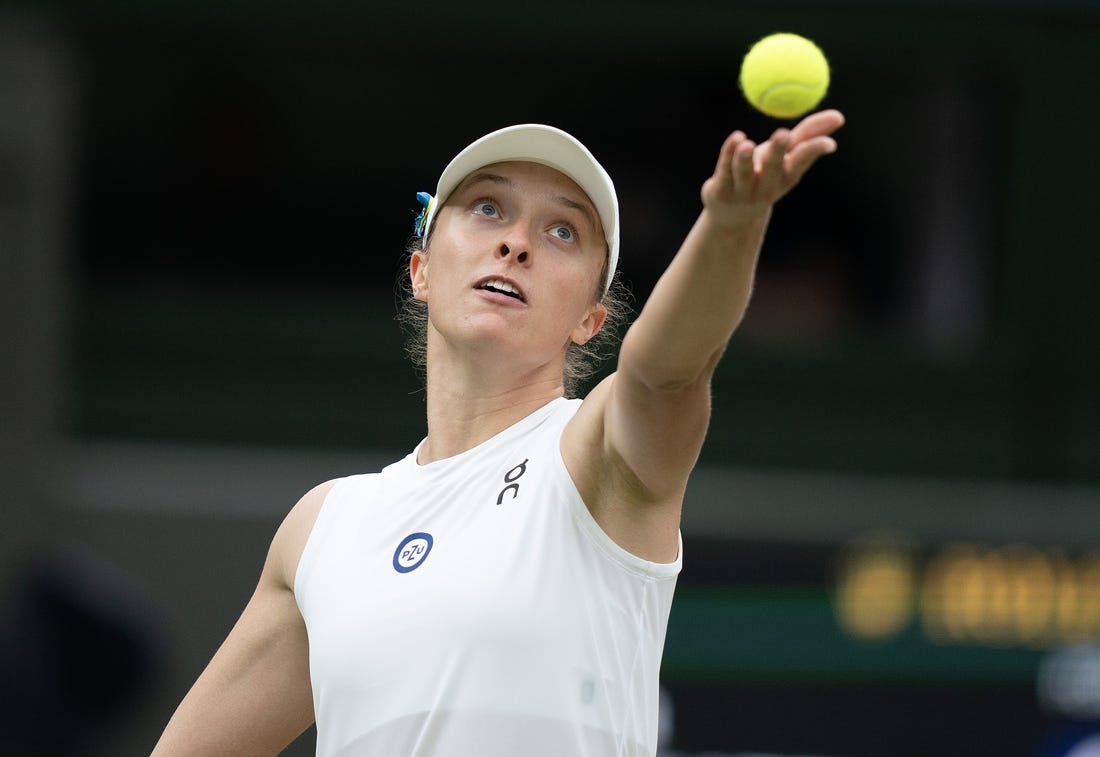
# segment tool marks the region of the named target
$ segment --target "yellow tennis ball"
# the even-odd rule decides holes
[[[804,37],[790,33],[777,33],[765,37],[754,44],[743,59],[740,74],[740,86],[746,98],[756,109],[772,117],[786,119],[798,117],[810,111],[821,102],[829,86],[830,74],[828,62],[819,47]]]

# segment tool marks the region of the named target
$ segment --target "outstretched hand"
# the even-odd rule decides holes
[[[844,116],[838,110],[826,110],[809,115],[791,129],[781,128],[776,130],[768,141],[756,145],[741,131],[734,131],[725,141],[721,149],[714,174],[704,182],[701,193],[704,208],[722,225],[734,228],[767,220],[773,205],[793,188],[818,158],[835,151],[837,146],[832,134],[844,124]]]

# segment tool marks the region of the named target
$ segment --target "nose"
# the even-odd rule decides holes
[[[513,255],[517,263],[525,263],[530,258],[529,253],[526,249],[526,245],[519,245],[514,242],[510,243],[506,241],[501,243],[500,247],[498,251],[501,258],[506,258]]]

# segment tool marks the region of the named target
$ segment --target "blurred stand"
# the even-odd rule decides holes
[[[0,753],[14,755],[54,755],[61,757],[102,754],[115,729],[125,727],[142,700],[157,685],[163,644],[158,614],[146,599],[146,594],[126,573],[82,550],[53,550],[30,559],[15,577],[14,587],[0,617],[0,678],[5,706],[0,712]]]
[[[131,580],[108,564],[83,551],[60,550],[55,546],[63,526],[54,481],[62,475],[60,450],[67,300],[70,219],[76,87],[70,55],[63,39],[46,28],[27,21],[0,19],[0,400],[0,484],[5,522],[0,534],[0,674],[4,707],[0,709],[0,753],[14,755],[80,755],[93,753],[102,736],[121,723],[132,704],[153,683],[157,650],[154,615]]]
[[[0,438],[0,484],[7,523],[0,533],[0,578],[5,586],[13,580],[14,560],[32,546],[48,538],[53,504],[49,497],[49,480],[57,469],[63,369],[67,261],[73,133],[74,84],[67,50],[58,38],[30,24],[5,23],[0,16],[0,269]]]

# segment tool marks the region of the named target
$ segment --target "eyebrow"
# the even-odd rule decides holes
[[[482,182],[488,182],[505,186],[511,189],[515,189],[515,183],[507,177],[489,172],[479,172],[468,177],[455,189],[454,193]],[[592,209],[589,205],[581,203],[563,195],[552,198],[556,203],[564,207],[581,212],[594,234],[599,227]]]
[[[489,182],[506,186],[510,188],[515,188],[514,182],[503,176],[487,172],[481,172],[467,176],[451,194],[455,194],[469,187],[482,182]]]
[[[554,199],[561,205],[579,211],[585,218],[593,233],[600,227],[596,222],[591,209],[589,205],[579,203],[565,196],[559,196]]]

